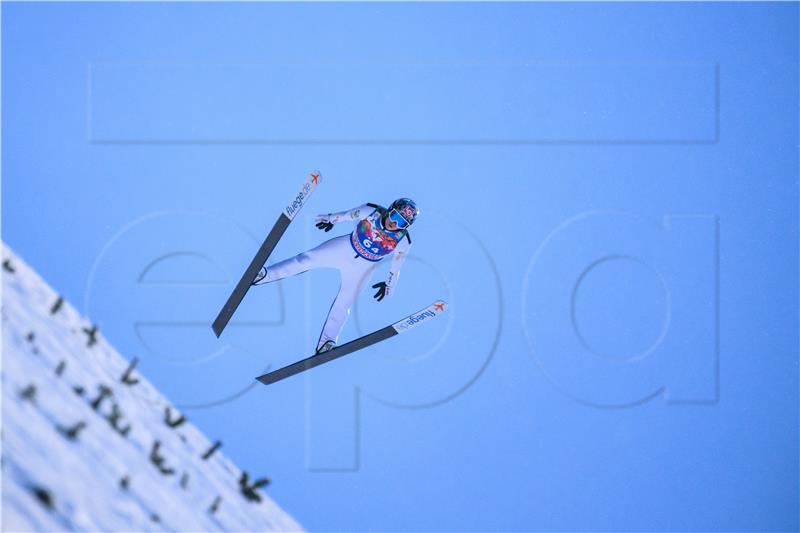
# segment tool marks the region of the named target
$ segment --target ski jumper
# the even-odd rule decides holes
[[[409,252],[411,240],[407,230],[391,231],[383,227],[383,219],[386,209],[375,204],[365,204],[350,210],[321,216],[317,218],[335,224],[346,221],[359,221],[352,234],[335,237],[307,251],[268,267],[263,283],[273,282],[317,268],[338,268],[340,275],[340,289],[330,309],[317,344],[317,350],[328,340],[336,342],[347,321],[352,306],[370,278],[377,264],[387,256],[394,253],[386,281],[386,296],[390,295],[398,283],[400,270]]]

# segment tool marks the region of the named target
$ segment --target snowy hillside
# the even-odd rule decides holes
[[[4,531],[82,530],[109,531],[181,530],[296,531],[302,528],[265,495],[269,479],[241,472],[214,444],[187,421],[157,390],[105,341],[97,331],[4,244],[2,274],[2,527]]]

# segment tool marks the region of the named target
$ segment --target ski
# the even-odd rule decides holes
[[[305,371],[343,356],[357,351],[404,332],[443,313],[447,305],[444,301],[439,300],[424,309],[405,318],[395,323],[318,355],[312,356],[255,378],[262,383],[268,385]]]
[[[306,202],[315,189],[321,177],[319,171],[312,171],[302,186],[299,192],[286,207],[281,214],[233,291],[212,324],[212,329],[218,338],[225,328],[249,289],[253,280],[272,252],[291,222]]]

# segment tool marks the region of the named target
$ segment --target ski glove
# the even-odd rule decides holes
[[[384,298],[387,292],[387,284],[384,282],[379,282],[371,287],[377,289],[377,293],[373,297],[379,301],[380,301]]]
[[[327,232],[333,229],[333,225],[337,222],[337,218],[333,213],[329,213],[326,215],[317,215],[317,227]]]
[[[321,214],[316,216],[316,226],[317,228],[326,232],[330,231],[334,225],[333,214]]]

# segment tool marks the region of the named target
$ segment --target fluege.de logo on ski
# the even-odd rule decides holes
[[[420,312],[410,316],[402,320],[394,325],[395,329],[400,330],[406,330],[426,320],[436,317],[437,313],[429,308]]]
[[[311,189],[311,186],[307,181],[292,203],[286,208],[287,215],[291,218],[296,211],[302,206],[306,199]]]
[[[436,316],[432,311],[427,310],[417,315],[407,318],[406,322],[409,326],[417,323],[429,317],[432,318]]]

